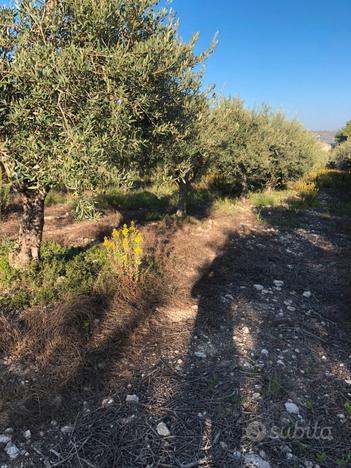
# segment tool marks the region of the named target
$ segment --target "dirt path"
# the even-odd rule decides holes
[[[243,205],[233,216],[217,215],[196,226],[187,226],[177,233],[174,239],[176,261],[174,275],[177,288],[171,303],[159,309],[151,319],[140,324],[123,348],[96,363],[94,385],[82,388],[80,395],[69,392],[63,395],[63,406],[79,408],[68,420],[57,413],[42,426],[43,434],[33,434],[28,449],[27,466],[104,467],[227,467],[256,466],[260,468],[277,467],[316,467],[351,466],[351,349],[350,278],[351,226],[328,212],[329,200],[321,199],[321,209],[307,211],[302,215],[304,227],[297,229],[271,226],[271,220],[291,216],[284,210],[265,209],[261,214],[259,222],[250,207]]]

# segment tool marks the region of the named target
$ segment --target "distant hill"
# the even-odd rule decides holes
[[[335,139],[336,131],[314,131],[313,133],[319,137],[321,141],[328,144],[333,146],[335,143]]]

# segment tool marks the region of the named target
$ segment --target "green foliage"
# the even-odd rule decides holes
[[[3,8],[0,19],[10,26],[1,30],[2,77],[0,90],[1,98],[1,111],[0,137],[5,144],[2,159],[17,186],[24,189],[43,190],[58,184],[79,191],[101,184],[102,175],[109,165],[122,167],[141,163],[145,166],[150,153],[147,149],[158,137],[167,138],[180,125],[185,126],[184,118],[175,114],[175,100],[185,100],[177,108],[187,110],[189,89],[193,89],[193,80],[197,83],[190,70],[205,58],[193,55],[196,37],[188,44],[181,42],[176,33],[177,24],[167,10],[156,11],[157,0],[140,0],[132,3],[121,0],[103,0],[97,4],[94,0],[52,2],[48,7],[45,2],[20,0],[17,9]],[[166,109],[166,114],[159,110]]]
[[[343,143],[349,140],[351,140],[351,120],[347,122],[344,128],[343,128],[336,134],[335,139],[339,145],[340,144]]]
[[[266,186],[273,187],[282,187],[290,180],[297,179],[317,164],[322,164],[322,156],[316,140],[313,135],[308,132],[296,121],[288,121],[281,113],[273,113],[266,106],[258,111],[247,110],[240,99],[222,99],[212,111],[211,132],[212,138],[211,142],[214,165],[217,174],[227,183],[232,185],[233,189],[245,192],[249,189]]]
[[[350,402],[346,402],[348,403],[345,403],[344,407],[346,412],[348,416],[351,416],[351,404]]]
[[[327,461],[328,456],[327,455],[325,452],[318,452],[317,454],[316,452],[315,459],[317,463],[325,463],[323,462]]]
[[[342,458],[337,459],[335,460],[335,464],[338,466],[347,467],[351,465],[349,465],[351,462],[351,452],[349,453],[348,453]]]
[[[262,132],[264,128],[261,115],[252,111],[245,109],[242,101],[238,99],[222,99],[212,111],[210,125],[211,130],[207,133],[212,136],[210,143],[214,167],[219,177],[239,191],[247,189],[242,185],[247,184],[252,185],[258,182],[262,177],[262,168],[264,165],[268,166],[268,153],[263,141],[264,141]]]
[[[96,208],[96,196],[87,196],[86,194],[82,194],[75,197],[74,202],[75,212],[75,216],[76,220],[80,221],[86,219],[94,220],[99,218],[101,215]]]
[[[171,195],[162,193],[156,193],[150,190],[139,189],[127,192],[126,193],[118,189],[111,188],[100,194],[97,198],[97,204],[103,208],[113,208],[121,210],[147,210],[151,212],[167,212],[172,205]]]
[[[96,278],[105,265],[103,256],[100,247],[95,247],[87,251],[71,247],[63,247],[59,244],[54,242],[44,242],[41,251],[42,260],[40,266],[33,264],[23,271],[17,271],[10,268],[8,261],[8,254],[11,248],[11,243],[2,242],[0,246],[0,307],[4,313],[38,304],[47,304],[70,295],[90,294],[94,289]]]
[[[342,170],[347,169],[351,169],[351,138],[348,140],[343,142],[337,146],[334,150],[332,154],[332,160],[337,168]]]
[[[193,53],[199,35],[194,35],[189,43],[184,43],[177,34],[178,22],[168,8],[160,9],[158,0],[138,0],[132,3],[121,0],[69,0],[46,2],[27,0],[19,0],[15,9],[4,7],[0,13],[0,22],[6,26],[0,29],[0,78],[0,161],[10,175],[15,188],[29,197],[29,192],[35,192],[43,199],[50,188],[66,187],[80,195],[77,213],[78,218],[96,216],[91,203],[81,196],[86,191],[95,191],[97,186],[106,186],[110,181],[108,174],[118,171],[124,174],[137,170],[143,173],[161,164],[167,174],[176,179],[193,176],[195,161],[203,161],[198,128],[203,114],[208,107],[207,95],[201,91],[202,73],[195,70],[206,58],[213,48],[200,55]],[[17,249],[21,265],[32,248],[27,248],[25,235],[20,241]],[[35,232],[36,242],[40,242],[40,233]]]

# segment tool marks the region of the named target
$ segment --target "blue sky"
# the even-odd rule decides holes
[[[345,121],[351,119],[351,0],[174,0],[172,6],[181,20],[181,34],[184,39],[190,39],[192,32],[199,31],[201,34],[197,50],[206,49],[215,32],[219,32],[219,44],[214,54],[208,61],[206,69],[206,83],[216,83],[218,92],[228,95],[239,95],[250,107],[266,102],[275,109],[284,111],[290,117],[297,117],[309,128],[315,130],[335,130],[344,125]],[[0,0],[0,4],[5,4],[6,0]]]
[[[274,108],[284,111],[291,117],[297,117],[311,130],[335,130],[344,125],[345,121],[351,119],[351,0],[174,0],[172,6],[181,19],[181,33],[184,39],[190,39],[192,31],[199,31],[201,35],[198,48],[205,48],[215,32],[219,31],[219,42],[217,50],[209,60],[206,69],[206,82],[217,84],[217,89],[227,95],[239,95],[250,107],[265,102]]]

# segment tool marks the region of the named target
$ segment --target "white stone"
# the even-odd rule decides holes
[[[280,280],[274,280],[273,282],[276,287],[282,287],[284,285],[284,281]]]
[[[242,455],[239,451],[235,451],[230,453],[230,458],[236,461],[237,461],[241,460],[242,456]]]
[[[114,401],[114,399],[112,398],[106,398],[102,400],[102,407],[106,407],[105,408],[110,406],[113,405]]]
[[[170,432],[168,428],[164,422],[160,422],[157,426],[157,432],[160,436],[165,437],[169,436],[170,434]]]
[[[312,294],[311,291],[304,291],[302,295],[304,296],[302,297],[309,298],[310,298]]]
[[[201,351],[197,351],[193,354],[197,357],[202,359],[206,359],[206,357],[207,357],[205,353]]]
[[[16,459],[20,454],[20,451],[16,445],[9,441],[5,448],[5,451],[6,453],[9,457],[12,460]]]
[[[259,291],[262,291],[264,288],[262,285],[258,284],[254,284],[254,288]]]
[[[345,382],[347,385],[351,385],[351,380],[345,380]]]
[[[269,355],[269,351],[267,349],[263,349],[262,348],[261,353],[263,356],[268,356]]]
[[[126,402],[129,403],[138,404],[139,402],[139,397],[137,395],[133,394],[134,395],[127,395],[126,398]]]
[[[6,444],[11,441],[11,437],[7,435],[4,434],[0,434],[0,444]]]
[[[64,434],[68,434],[73,432],[74,430],[73,426],[69,425],[67,425],[62,427],[61,428],[61,432]]]
[[[26,440],[30,440],[31,438],[31,431],[29,430],[27,430],[23,432],[23,435]]]
[[[244,459],[245,463],[252,467],[257,468],[271,468],[271,466],[268,462],[264,460],[258,455],[251,453],[252,454],[248,454],[244,455]]]
[[[288,413],[291,414],[299,414],[299,410],[298,406],[294,403],[290,402],[286,402],[285,404],[285,408]]]

